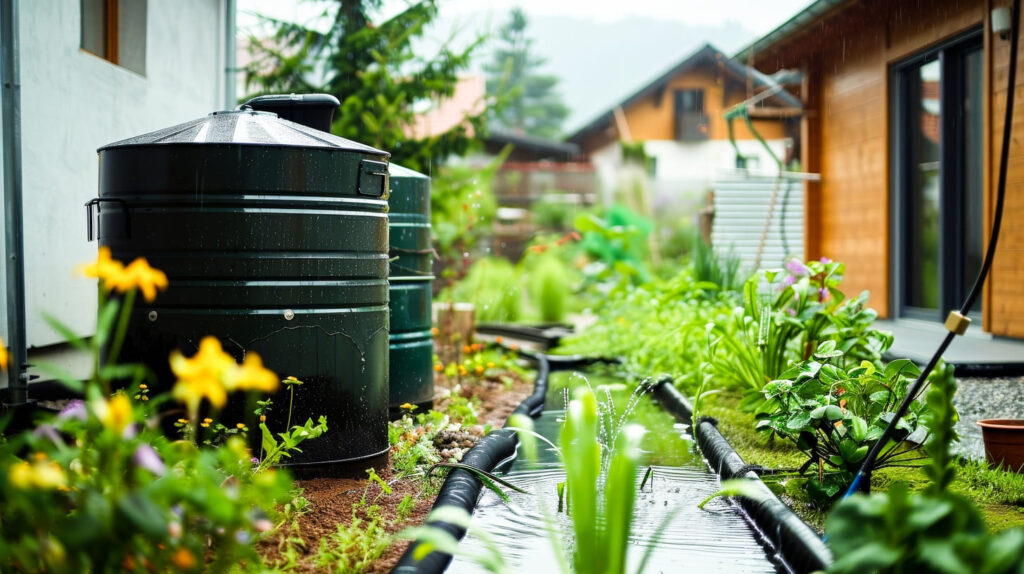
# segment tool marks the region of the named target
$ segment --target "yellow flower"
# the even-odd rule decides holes
[[[254,390],[268,392],[276,391],[280,383],[278,376],[264,367],[258,353],[248,353],[242,364],[238,365],[231,356],[224,351],[218,339],[209,335],[200,342],[199,351],[192,358],[186,358],[180,352],[174,351],[170,358],[171,369],[178,379],[172,390],[172,397],[186,404],[190,414],[194,417],[202,400],[207,399],[214,408],[222,408],[226,402],[228,392],[236,390]]]
[[[146,390],[148,389],[148,385],[144,384],[140,384],[139,387],[140,390]]]
[[[23,461],[12,465],[8,470],[8,479],[11,485],[19,489],[25,490],[35,488],[43,490],[48,490],[68,487],[65,472],[57,463],[42,459],[38,459],[33,463]]]
[[[210,427],[210,423],[204,422],[199,425],[204,428],[208,428]]]
[[[213,420],[214,419],[206,417],[208,418],[204,418],[202,422],[206,423],[208,424],[213,422]]]
[[[237,423],[236,426],[236,428],[240,430],[244,430],[246,427],[247,426],[243,423]]]
[[[112,259],[111,255],[111,251],[109,247],[100,247],[98,251],[97,260],[90,264],[86,264],[78,267],[78,271],[87,277],[100,279],[108,290],[112,288],[112,283],[124,273],[124,265],[119,261]]]
[[[279,377],[273,372],[265,368],[258,354],[249,351],[241,366],[235,365],[233,369],[228,370],[224,379],[224,385],[227,390],[255,390],[265,392],[273,392],[277,390],[280,383]],[[289,380],[298,380],[289,376]]]
[[[495,363],[493,362],[487,362],[486,364],[487,368],[493,368],[495,367]]]
[[[145,258],[136,259],[126,267],[122,273],[114,275],[109,282],[111,288],[123,293],[130,291],[137,288],[141,291],[146,301],[154,301],[158,289],[162,290],[168,287],[168,279],[163,272],[150,266]]]
[[[4,343],[2,338],[0,338],[0,369],[5,370],[8,368],[9,360],[9,353]]]
[[[261,423],[262,422],[266,422],[266,415],[260,415],[259,419]]]
[[[183,424],[188,424],[190,421],[187,419],[183,418],[179,418],[177,421],[178,423]]]
[[[133,420],[132,404],[127,395],[117,394],[112,397],[109,401],[103,399],[93,402],[93,409],[98,419],[102,422],[104,426],[120,435],[124,430]]]
[[[458,373],[461,377],[462,376],[466,375],[468,371],[467,370],[465,366],[459,364],[458,369]]]
[[[417,408],[416,406],[411,404],[407,402],[400,405],[400,409],[407,410],[413,410]]]
[[[170,359],[171,370],[178,379],[171,393],[175,399],[186,404],[192,419],[194,418],[201,401],[204,397],[216,408],[222,408],[226,402],[226,392],[223,380],[225,372],[237,366],[231,356],[224,352],[218,339],[208,335],[200,343],[198,352],[192,358],[186,358],[178,351],[172,352]]]
[[[482,374],[484,371],[485,370],[483,366],[477,365],[474,370],[478,374]]]

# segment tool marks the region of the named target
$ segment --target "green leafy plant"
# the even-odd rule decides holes
[[[829,544],[837,559],[828,572],[851,573],[867,571],[901,573],[972,573],[995,574],[1019,572],[1024,568],[1024,529],[1011,529],[995,535],[988,533],[979,511],[966,498],[948,490],[956,472],[949,446],[958,439],[953,426],[958,418],[952,402],[956,386],[952,367],[948,366],[931,379],[931,387],[927,395],[928,413],[925,417],[934,434],[927,446],[930,461],[924,469],[932,484],[922,493],[912,493],[902,484],[893,485],[887,492],[868,496],[857,494],[836,505],[826,523]]]
[[[516,267],[506,259],[495,257],[485,257],[474,262],[463,280],[456,284],[451,290],[440,295],[440,299],[474,303],[476,320],[486,322],[513,322],[519,319],[522,313],[521,291],[519,285],[519,273]]]
[[[826,498],[833,497],[849,484],[870,448],[878,441],[900,402],[905,398],[908,387],[919,374],[919,369],[909,360],[892,361],[882,371],[867,361],[850,368],[843,367],[843,353],[836,349],[836,341],[826,341],[819,345],[812,361],[801,362],[764,386],[765,407],[758,415],[757,430],[789,439],[809,459],[804,468],[814,469],[808,485],[812,494]],[[927,406],[924,400],[915,400],[897,426],[897,431],[877,459],[875,469],[911,464],[924,458],[916,452],[921,443],[908,443],[905,439],[916,432],[928,437]]]
[[[71,344],[92,353],[94,373],[85,383],[62,377],[73,389],[83,392],[85,400],[73,401],[58,415],[44,418],[35,429],[0,440],[0,563],[22,572],[194,571],[215,572],[259,570],[259,560],[252,543],[273,525],[267,517],[291,498],[292,483],[285,472],[253,473],[251,456],[240,434],[230,434],[220,447],[204,448],[191,441],[169,441],[159,430],[158,405],[174,398],[188,405],[192,423],[201,428],[194,409],[204,397],[216,407],[226,400],[225,377],[238,387],[264,386],[268,376],[276,384],[276,375],[264,369],[253,352],[241,366],[205,339],[199,354],[190,359],[172,355],[171,367],[180,378],[171,394],[152,395],[138,377],[144,366],[116,364],[118,350],[124,338],[136,289],[152,301],[158,288],[166,287],[166,278],[140,258],[126,267],[110,257],[109,250],[101,248],[97,262],[85,268],[85,275],[101,278],[98,332],[90,344],[76,337]],[[112,382],[126,378],[135,382],[134,391],[110,393]],[[109,297],[111,291],[120,292],[124,297]]]
[[[545,254],[538,257],[539,261],[528,275],[531,299],[535,303],[542,322],[559,322],[564,321],[571,289],[568,279],[569,274],[564,264],[553,255]]]

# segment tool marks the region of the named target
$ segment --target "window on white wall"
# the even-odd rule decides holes
[[[145,74],[146,50],[147,0],[81,0],[81,48],[110,62],[144,75]]]

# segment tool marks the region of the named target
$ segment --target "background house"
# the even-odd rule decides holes
[[[654,204],[669,202],[686,195],[703,196],[721,169],[735,169],[737,152],[729,140],[727,123],[723,115],[725,110],[776,84],[772,79],[729,58],[711,45],[705,45],[666,72],[570,135],[567,140],[580,146],[581,151],[596,167],[605,201],[609,201],[619,185],[625,161],[621,142],[643,142],[645,152],[651,160],[649,166]],[[752,123],[778,157],[785,157],[788,141],[793,141],[798,133],[798,119],[787,119],[785,112],[792,116],[799,112],[799,100],[782,90],[751,109]],[[747,158],[747,168],[776,171],[775,161],[741,120],[734,121],[735,138],[741,154]]]
[[[89,334],[95,328],[96,282],[75,276],[72,271],[76,265],[96,258],[96,244],[86,242],[85,202],[97,195],[97,148],[105,144],[199,117],[216,110],[234,107],[234,0],[35,0],[20,2],[20,67],[21,137],[27,342],[32,356],[51,349],[63,339],[46,325],[40,315],[44,311],[62,319],[78,333]],[[6,301],[0,303],[0,336],[9,341]]]
[[[738,61],[751,61],[766,74],[787,67],[804,71],[801,156],[804,169],[821,173],[821,183],[807,182],[805,247],[807,258],[827,257],[847,262],[846,291],[871,290],[873,304],[883,316],[937,322],[964,298],[981,263],[995,196],[1004,112],[1009,43],[990,33],[989,10],[1009,3],[1001,1],[967,2],[936,0],[907,3],[894,0],[818,1],[736,55]],[[1024,225],[1024,149],[1011,144],[1005,222],[990,279],[982,295],[981,316],[984,330],[995,335],[1024,338]],[[1024,101],[1017,99],[1015,122],[1024,116]]]

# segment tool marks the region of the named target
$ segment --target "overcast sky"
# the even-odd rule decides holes
[[[680,61],[707,41],[729,55],[783,23],[809,4],[810,0],[517,0],[440,0],[438,18],[417,43],[421,55],[434,53],[443,42],[451,41],[455,49],[471,41],[479,34],[492,33],[508,19],[509,10],[517,4],[526,10],[530,22],[527,33],[533,41],[533,52],[547,60],[540,73],[555,75],[560,80],[557,88],[571,112],[562,128],[570,133]],[[240,33],[262,35],[253,12],[312,26],[318,14],[333,3],[311,0],[238,0]],[[399,12],[408,4],[408,0],[385,0],[383,10],[373,19],[381,21]],[[478,53],[471,70],[479,73],[488,56],[489,46],[485,45]]]
[[[664,20],[674,20],[693,26],[715,26],[732,22],[757,34],[767,33],[809,4],[808,0],[531,0],[440,0],[440,10],[445,17],[490,15],[500,22],[512,6],[519,5],[531,16],[560,15],[594,20],[606,23],[632,16],[644,16]],[[239,25],[244,26],[252,25],[252,18],[247,14],[253,11],[284,18],[306,21],[318,12],[317,3],[306,0],[239,0]],[[386,0],[385,14],[399,9],[406,4],[406,0]]]

